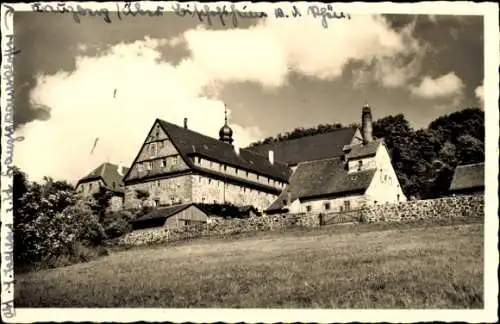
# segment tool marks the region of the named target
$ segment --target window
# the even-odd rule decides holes
[[[211,160],[209,163],[210,168],[212,168],[213,164],[213,163]]]
[[[246,175],[247,178],[249,176],[249,172],[247,170]]]
[[[208,179],[208,184],[211,184],[211,179]]]
[[[257,179],[258,180],[259,180],[259,176],[258,173],[256,177]]]
[[[198,157],[198,164],[201,164],[201,157]]]
[[[173,163],[174,165],[178,163],[178,156],[174,156],[173,159]]]
[[[388,176],[386,175],[384,175],[384,181],[387,181]]]
[[[202,202],[204,203],[206,198],[204,197],[202,197]]]
[[[161,165],[163,166],[161,167],[166,167],[167,164],[166,159],[162,159]]]
[[[361,161],[360,159],[358,162],[358,171],[361,171],[363,163],[362,159]]]
[[[160,141],[159,143],[158,141],[158,148],[160,149],[164,147],[164,141]]]
[[[154,202],[154,206],[157,207],[159,206],[160,200],[159,199],[155,199]]]
[[[157,155],[157,147],[156,143],[151,143],[149,148],[150,150],[150,155],[154,157],[155,156]]]
[[[306,211],[309,212],[311,212],[311,208],[312,210],[311,205],[307,205],[306,207]]]
[[[238,174],[238,168],[235,168],[235,173]]]
[[[324,207],[325,205],[325,210],[330,210],[331,206],[330,202],[325,202]]]
[[[161,185],[160,181],[157,181],[156,184],[157,187],[160,187]]]
[[[225,172],[226,170],[227,172],[227,166],[225,164],[223,168]]]
[[[400,199],[400,194],[397,194],[397,201],[401,200]]]
[[[350,210],[350,201],[346,200],[345,202],[344,200],[344,204],[345,210]]]
[[[147,162],[146,161],[145,166],[147,170],[151,170],[152,168],[151,162]]]

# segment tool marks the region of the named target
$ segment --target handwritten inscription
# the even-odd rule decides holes
[[[174,14],[181,17],[188,17],[197,19],[201,22],[212,25],[214,19],[217,20],[225,27],[228,22],[232,23],[233,27],[237,27],[240,19],[256,19],[268,17],[265,12],[257,12],[247,11],[247,5],[238,10],[234,4],[230,6],[224,5],[215,7],[215,11],[211,5],[195,5],[175,3],[172,8]],[[80,23],[83,16],[101,16],[106,23],[112,23],[111,13],[107,8],[94,9],[90,9],[80,5],[72,5],[64,3],[51,4],[41,3],[32,3],[31,7],[34,12],[46,12],[64,14],[71,14],[75,23]],[[153,10],[142,9],[140,2],[128,2],[122,3],[116,2],[116,15],[119,20],[126,16],[144,16],[155,17],[164,15],[164,7],[158,6]]]
[[[221,6],[216,6],[214,11],[210,8],[213,6],[203,5],[200,9],[196,4],[193,8],[188,4],[183,8],[178,2],[174,5],[172,5],[172,9],[177,16],[184,17],[188,16],[190,17],[197,18],[201,22],[209,24],[207,25],[212,25],[212,16],[219,20],[222,25],[226,27],[226,20],[231,20],[233,27],[238,27],[238,19],[258,19],[267,17],[266,12],[256,12],[246,11],[247,6],[245,6],[239,11],[233,3],[229,8],[225,5]]]
[[[65,3],[49,4],[33,3],[31,5],[33,12],[45,12],[65,14],[71,14],[76,23],[80,23],[81,21],[80,17],[85,16],[102,16],[106,23],[112,23],[110,12],[107,8],[93,9],[86,8],[80,5],[73,6]],[[116,15],[119,20],[122,20],[122,16],[147,16],[152,17],[159,16],[163,16],[163,11],[164,7],[158,5],[155,10],[146,10],[141,8],[141,4],[137,2],[133,3],[129,2],[122,3],[116,2]]]
[[[312,5],[308,7],[306,14],[315,18],[320,18],[323,27],[328,29],[328,21],[332,19],[351,19],[350,15],[343,12],[338,12],[334,11],[332,5],[320,6]],[[287,14],[282,8],[276,8],[274,12],[277,19],[286,18],[297,18],[303,16],[299,9],[295,5],[292,8],[291,14]]]
[[[13,34],[4,35],[6,41],[3,53],[2,78],[5,83],[4,93],[5,99],[5,105],[3,111],[3,120],[4,132],[7,144],[2,153],[2,171],[1,176],[11,180],[7,187],[3,186],[7,181],[2,181],[2,186],[1,195],[2,199],[1,204],[2,210],[9,212],[13,212],[13,189],[12,185],[13,173],[13,162],[14,142],[25,139],[21,137],[14,138],[13,117],[14,84],[13,79],[13,61],[16,54],[20,53],[20,49],[15,49]],[[14,242],[12,221],[6,221],[2,219],[2,234],[6,232],[6,236],[2,238],[2,292],[6,291],[8,295],[13,296],[14,274],[13,254]],[[7,318],[13,318],[15,314],[13,298],[2,298],[1,309],[3,316]],[[11,7],[12,12],[8,14],[6,13],[4,18],[13,14],[13,10]],[[5,22],[7,28],[9,23]]]

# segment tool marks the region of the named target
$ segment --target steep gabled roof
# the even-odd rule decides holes
[[[368,157],[375,156],[379,147],[383,143],[383,139],[376,139],[376,140],[363,144],[364,143],[348,146],[344,149],[345,157],[350,160],[364,158]]]
[[[267,210],[276,210],[285,207],[285,200],[290,199],[289,204],[297,199],[304,200],[325,196],[340,196],[358,192],[362,193],[367,189],[371,182],[375,173],[376,169],[348,173],[345,167],[344,162],[341,158],[334,158],[301,163],[297,167],[290,180],[290,184],[284,189],[278,198]]]
[[[455,171],[450,187],[450,191],[455,191],[467,189],[479,188],[484,187],[484,163],[477,163],[475,164],[461,165],[456,167]]]
[[[356,132],[357,127],[349,127],[336,129],[325,133],[307,136],[301,138],[266,144],[261,144],[247,149],[266,156],[270,150],[274,151],[275,160],[280,161],[289,165],[294,165],[302,162],[325,159],[342,156],[344,146],[350,144]]]
[[[128,171],[128,167],[123,169],[122,176],[118,171],[119,166],[114,164],[108,163],[107,162],[102,164],[87,175],[78,181],[77,186],[82,183],[101,179],[104,183],[106,188],[112,191],[121,192],[124,190],[123,177]]]
[[[158,119],[159,124],[170,137],[172,142],[184,159],[193,169],[197,169],[201,171],[207,171],[192,163],[188,157],[193,156],[201,156],[211,160],[229,165],[245,170],[269,177],[276,180],[287,182],[291,174],[291,171],[286,164],[275,161],[272,165],[268,160],[266,155],[261,155],[253,152],[247,149],[240,149],[238,155],[232,145],[165,121]]]

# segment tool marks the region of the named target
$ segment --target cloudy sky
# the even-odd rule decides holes
[[[360,121],[360,106],[368,101],[375,119],[402,112],[414,127],[424,127],[437,116],[467,107],[482,107],[483,59],[483,20],[481,16],[353,16],[351,20],[338,20],[325,29],[318,20],[259,20],[240,22],[238,28],[226,28],[215,22],[213,26],[201,25],[196,19],[173,16],[114,19],[112,24],[105,23],[102,17],[81,17],[81,24],[74,23],[72,16],[16,12],[14,22],[17,48],[21,50],[15,61],[16,107],[15,121],[18,135],[26,138],[16,146],[15,164],[28,173],[33,181],[46,175],[73,182],[105,161],[127,165],[131,163],[156,117],[181,125],[186,116],[190,128],[214,137],[223,123],[224,102],[228,105],[236,144],[243,147],[255,140],[300,127],[308,127],[323,123],[350,123]],[[95,138],[99,138],[94,154],[90,154]]]

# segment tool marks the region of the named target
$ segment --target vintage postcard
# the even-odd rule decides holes
[[[2,321],[10,323],[61,321],[120,322],[150,321],[189,322],[317,322],[425,322],[436,321],[497,322],[498,279],[498,105],[499,63],[498,4],[465,2],[393,3],[350,3],[152,2],[39,2],[2,4],[1,125],[1,239]]]

